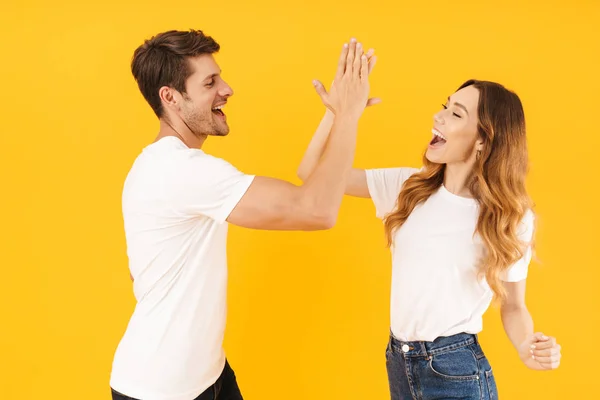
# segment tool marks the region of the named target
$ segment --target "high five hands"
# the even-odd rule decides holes
[[[317,80],[313,81],[316,90],[327,109],[337,116],[346,114],[360,117],[365,107],[381,103],[381,98],[368,98],[370,89],[369,76],[376,63],[377,58],[374,54],[374,49],[369,49],[365,54],[362,44],[357,42],[356,39],[351,39],[349,44],[344,44],[338,63],[337,71],[333,82],[328,93],[321,81]]]

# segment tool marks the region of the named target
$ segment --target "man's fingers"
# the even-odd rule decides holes
[[[363,61],[363,50],[362,45],[361,43],[357,43],[355,55],[353,65],[353,76],[359,80],[362,74],[362,66],[364,60],[365,62],[366,58],[365,56]]]
[[[372,98],[367,101],[367,107],[370,106],[372,106],[380,103],[383,101],[379,98]]]
[[[344,43],[338,63],[338,67],[336,73],[336,79],[341,79],[341,78],[344,74],[346,66],[346,61],[348,53],[349,47],[347,43]]]
[[[345,74],[348,75],[352,76],[353,70],[353,66],[356,49],[356,39],[352,38],[350,42],[346,58]]]
[[[362,55],[360,58],[360,68],[358,72],[356,73],[358,78],[363,82],[369,81],[368,80],[368,61],[366,55]]]

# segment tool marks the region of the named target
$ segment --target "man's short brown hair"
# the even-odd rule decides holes
[[[172,30],[160,33],[145,42],[135,50],[131,65],[131,70],[141,92],[159,119],[163,116],[163,109],[158,90],[165,85],[173,88],[181,93],[185,93],[185,82],[192,72],[187,59],[205,54],[212,54],[220,51],[220,46],[212,37],[204,35],[201,30],[179,31]]]

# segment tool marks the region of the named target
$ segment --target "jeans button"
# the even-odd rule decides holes
[[[402,351],[406,353],[407,352],[409,351],[409,346],[406,344],[405,343],[402,347]]]

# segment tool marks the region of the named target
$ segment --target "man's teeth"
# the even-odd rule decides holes
[[[444,140],[447,140],[441,133],[434,129],[433,128],[432,132],[434,135],[439,137]]]
[[[225,106],[223,105],[215,107],[211,110],[220,110]]]

